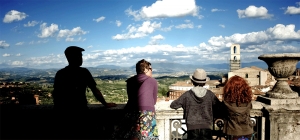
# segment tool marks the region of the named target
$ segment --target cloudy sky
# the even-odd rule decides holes
[[[84,60],[83,67],[91,67],[101,65],[133,66],[139,59],[145,59],[151,62],[170,62],[192,64],[227,63],[229,59],[229,49],[231,44],[236,43],[241,45],[241,58],[243,62],[261,61],[256,58],[262,54],[285,53],[300,52],[300,1],[292,0],[169,0],[45,0],[41,1],[37,0],[0,0],[0,14],[1,18],[0,29],[0,65],[4,66],[42,68],[58,68],[66,66],[67,62],[64,53],[66,47],[74,45],[84,48],[83,56]]]

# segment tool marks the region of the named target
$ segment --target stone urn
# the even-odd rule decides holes
[[[290,99],[297,98],[299,97],[298,93],[292,90],[287,82],[289,76],[290,76],[295,72],[297,63],[300,59],[300,53],[282,53],[278,54],[267,54],[261,55],[257,58],[264,61],[267,63],[269,72],[275,77],[277,81],[272,90],[268,91],[266,94],[267,97],[281,99]]]

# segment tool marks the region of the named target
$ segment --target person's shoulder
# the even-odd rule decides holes
[[[60,69],[55,73],[59,74],[57,73],[63,73],[67,71],[66,68],[62,68]]]
[[[79,69],[89,71],[87,68],[83,67],[79,67]]]
[[[212,91],[208,89],[207,90],[207,94],[209,94],[211,96],[215,96],[215,93]]]
[[[81,72],[90,73],[89,69],[84,67],[79,67],[79,69]]]
[[[147,79],[145,80],[152,83],[153,81],[153,83],[157,83],[157,80],[155,78],[151,77],[150,77]]]
[[[137,75],[135,75],[130,77],[124,82],[130,82],[134,80],[134,78],[135,80]]]
[[[207,93],[215,95],[214,94],[214,92],[208,89],[206,89],[207,91]]]

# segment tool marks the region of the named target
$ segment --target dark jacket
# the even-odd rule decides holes
[[[86,69],[87,68],[66,66],[65,68],[61,69],[56,73],[54,81],[53,99],[54,105],[55,108],[66,109],[72,109],[70,108],[78,109],[82,108],[85,109],[87,108],[86,89],[87,87],[92,88],[96,86],[96,83],[90,72]]]
[[[223,132],[227,134],[228,135],[232,135],[239,136],[248,135],[253,133],[253,127],[250,120],[250,111],[252,107],[252,103],[242,103],[239,107],[235,104],[237,103],[228,103],[225,101],[222,102],[224,103],[223,106],[225,112],[226,110],[226,113],[223,113],[226,115],[224,121],[224,127]]]
[[[181,107],[183,108],[184,112],[183,118],[186,120],[187,128],[187,130],[200,129],[212,129],[213,121],[213,108],[219,105],[220,102],[213,92],[202,87],[197,86],[188,91],[183,94],[176,100],[171,103],[170,107],[174,109],[177,109]]]

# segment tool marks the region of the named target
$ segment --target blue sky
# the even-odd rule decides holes
[[[83,56],[84,60],[83,67],[91,67],[101,65],[133,66],[139,59],[145,59],[151,62],[170,62],[202,65],[203,64],[228,63],[230,45],[236,43],[241,45],[241,61],[246,62],[261,61],[256,58],[262,54],[285,53],[300,52],[300,1],[292,0],[169,0],[45,0],[0,0],[0,14],[1,18],[0,29],[0,65],[10,67],[53,68],[60,68],[66,66],[67,62],[64,53],[65,48],[72,45],[84,48]]]

